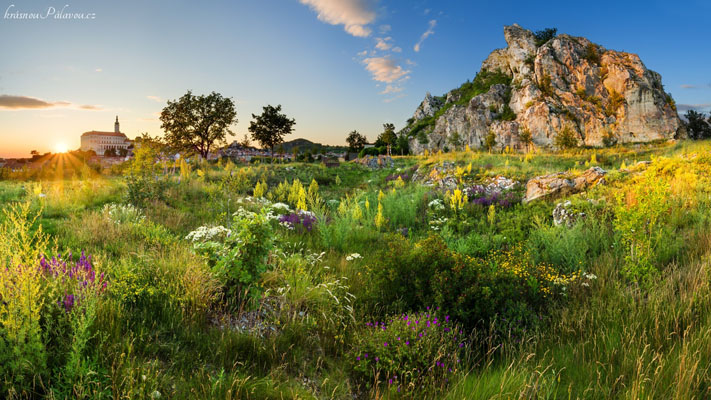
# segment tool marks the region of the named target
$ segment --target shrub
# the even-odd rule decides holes
[[[247,291],[254,298],[260,291],[256,284],[267,269],[267,257],[273,247],[274,237],[270,222],[275,217],[265,209],[258,213],[252,213],[241,208],[234,214],[233,229],[222,241],[216,240],[215,236],[197,238],[194,232],[188,235],[188,239],[193,241],[196,252],[206,257],[216,276],[221,280],[229,294],[239,298]]]
[[[586,45],[582,58],[586,60],[590,63],[594,65],[600,65],[600,55],[598,51],[597,47],[594,43],[590,42]]]
[[[389,393],[412,394],[417,392],[419,398],[429,390],[443,390],[456,377],[463,372],[463,365],[461,361],[466,336],[449,318],[433,311],[391,316],[383,321],[369,323],[357,334],[352,347],[347,357],[351,372],[356,382],[368,388],[376,390],[374,386],[381,386]]]
[[[578,143],[578,139],[576,134],[570,126],[566,125],[558,132],[554,138],[554,145],[557,149],[562,150],[571,148],[576,147]]]
[[[538,48],[556,36],[557,32],[557,28],[548,28],[534,32],[534,36],[536,41],[536,45]]]
[[[552,80],[549,74],[544,74],[541,78],[538,85],[539,88],[544,95],[550,97],[554,96],[555,92],[553,87],[552,84]]]
[[[616,145],[618,141],[618,137],[610,127],[606,127],[603,133],[602,143],[603,141],[603,146],[607,147],[611,147]]]

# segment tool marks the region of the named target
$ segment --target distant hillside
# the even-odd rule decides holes
[[[285,153],[292,153],[294,148],[298,148],[298,152],[303,152],[310,151],[312,154],[324,152],[343,152],[347,151],[347,146],[338,146],[324,145],[319,143],[315,143],[303,138],[299,138],[290,141],[284,142],[281,146]]]

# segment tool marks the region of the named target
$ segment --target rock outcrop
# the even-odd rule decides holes
[[[503,29],[508,47],[493,51],[483,63],[481,70],[472,84],[467,84],[440,97],[432,97],[429,92],[402,133],[410,136],[410,148],[416,153],[428,150],[469,146],[473,148],[483,147],[487,134],[491,131],[495,134],[498,147],[522,148],[521,133],[530,132],[533,145],[553,148],[555,135],[567,128],[576,136],[579,145],[600,146],[606,143],[643,142],[684,137],[685,133],[671,96],[663,90],[660,74],[648,70],[637,55],[606,49],[584,38],[561,34],[538,46],[534,33],[514,24]]]
[[[604,177],[607,172],[599,167],[592,167],[578,177],[571,177],[567,174],[562,172],[533,178],[526,183],[526,193],[523,201],[524,203],[543,198],[557,197],[580,192],[592,186],[599,184],[604,183]]]

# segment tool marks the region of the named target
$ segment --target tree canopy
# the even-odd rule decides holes
[[[383,126],[384,131],[381,133],[376,141],[375,146],[378,147],[390,145],[391,146],[395,144],[397,140],[397,137],[395,133],[395,128],[394,124],[390,123],[384,123]]]
[[[349,147],[349,151],[354,152],[358,152],[364,148],[365,144],[367,144],[367,139],[366,137],[355,130],[349,133],[347,137],[346,141]]]
[[[688,110],[684,116],[687,121],[685,124],[688,132],[689,138],[694,139],[703,139],[711,137],[711,126],[705,119],[704,113],[698,112],[694,110]]]
[[[224,144],[227,135],[235,135],[229,127],[237,122],[235,106],[232,98],[226,98],[215,91],[208,95],[195,96],[189,91],[176,101],[168,101],[168,105],[161,112],[160,119],[162,123],[161,127],[166,133],[165,140],[168,145],[176,150],[191,153],[196,153],[206,158],[215,145]]]
[[[281,113],[281,105],[274,106],[268,105],[263,107],[263,111],[261,115],[252,114],[253,121],[251,121],[248,129],[252,134],[252,139],[260,143],[263,148],[270,148],[272,157],[274,154],[274,147],[284,141],[284,136],[291,133],[295,123],[295,119],[289,119],[286,115]]]

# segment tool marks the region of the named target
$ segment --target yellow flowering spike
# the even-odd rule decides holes
[[[368,199],[366,197],[365,204],[366,211],[369,211],[369,208],[370,204]]]
[[[306,198],[307,195],[305,190],[302,185],[300,189],[297,202],[296,208],[305,211],[307,211]]]
[[[380,190],[378,196],[378,202],[380,203],[385,196],[385,194],[381,191],[383,190]]]
[[[465,148],[465,150],[467,153],[472,151],[471,150],[471,149],[469,145],[467,144]]]
[[[352,213],[352,217],[355,221],[359,221],[363,218],[363,214],[361,209],[359,205],[356,203],[354,206]]]
[[[395,182],[395,187],[399,188],[403,188],[405,186],[405,182],[403,180],[401,176],[398,176],[398,178]]]
[[[467,174],[471,174],[472,167],[472,163],[470,162],[467,167]]]
[[[627,169],[627,166],[625,162],[623,161],[620,167],[620,170]]]
[[[487,215],[487,219],[490,225],[493,226],[495,222],[496,218],[496,212],[494,204],[491,204],[489,207]]]
[[[378,202],[378,209],[377,214],[375,218],[375,224],[377,228],[381,228],[385,223],[385,219],[383,213],[383,208],[382,203]]]

